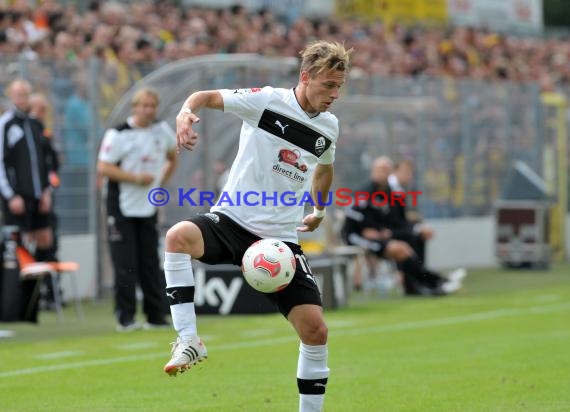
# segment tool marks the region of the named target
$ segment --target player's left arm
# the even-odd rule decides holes
[[[314,211],[303,219],[304,226],[297,228],[298,231],[303,232],[311,232],[317,229],[324,218],[325,211],[325,207],[324,205],[328,203],[329,191],[333,181],[334,173],[334,168],[332,163],[330,164],[318,164],[315,170],[312,182],[311,195],[315,205]]]

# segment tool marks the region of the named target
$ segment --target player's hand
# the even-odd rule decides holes
[[[140,186],[147,186],[151,184],[154,180],[154,175],[146,173],[143,173],[137,176],[137,184]]]
[[[320,224],[323,220],[324,217],[320,218],[317,217],[312,213],[304,217],[303,222],[304,226],[300,227],[297,227],[297,231],[302,232],[312,232],[317,229]]]
[[[391,237],[392,232],[388,229],[384,229],[380,230],[373,228],[366,228],[362,230],[362,236],[367,239],[370,240],[383,240],[388,238]]]
[[[52,204],[52,200],[51,191],[48,187],[42,193],[42,194],[39,201],[38,210],[41,214],[46,214],[50,212],[51,210]]]
[[[10,212],[15,215],[22,215],[25,211],[25,204],[23,199],[20,195],[16,195],[11,199],[10,199],[8,204]]]
[[[176,118],[177,146],[177,153],[180,153],[181,147],[186,149],[192,151],[197,142],[198,134],[193,130],[192,125],[199,122],[200,118],[194,113],[189,113],[181,111]]]
[[[422,224],[420,231],[420,235],[423,240],[429,240],[433,238],[434,234],[434,230],[430,227],[423,225]]]

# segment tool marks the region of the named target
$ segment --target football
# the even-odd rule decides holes
[[[242,271],[247,283],[257,290],[264,293],[271,293],[279,291],[288,286],[294,276],[296,265],[296,261],[293,253],[289,247],[282,241],[275,239],[262,239],[252,244],[246,251],[242,260]]]

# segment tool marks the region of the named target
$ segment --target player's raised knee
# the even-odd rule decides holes
[[[203,252],[203,242],[199,228],[194,224],[188,221],[184,221],[176,224],[168,230],[165,239],[165,247],[168,252],[188,253],[192,256],[199,257]],[[201,247],[202,251],[199,250]]]

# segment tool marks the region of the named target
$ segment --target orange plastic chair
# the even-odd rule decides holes
[[[56,292],[60,290],[60,284],[58,274],[69,273],[74,296],[76,313],[79,319],[83,321],[83,313],[76,276],[75,275],[79,268],[79,264],[71,261],[59,262],[37,262],[28,250],[22,246],[17,246],[16,253],[20,269],[20,277],[23,279],[37,279],[50,276],[54,290],[54,305],[59,323],[63,320],[63,314],[61,296]],[[40,282],[37,282],[31,302],[32,305],[39,293]]]

